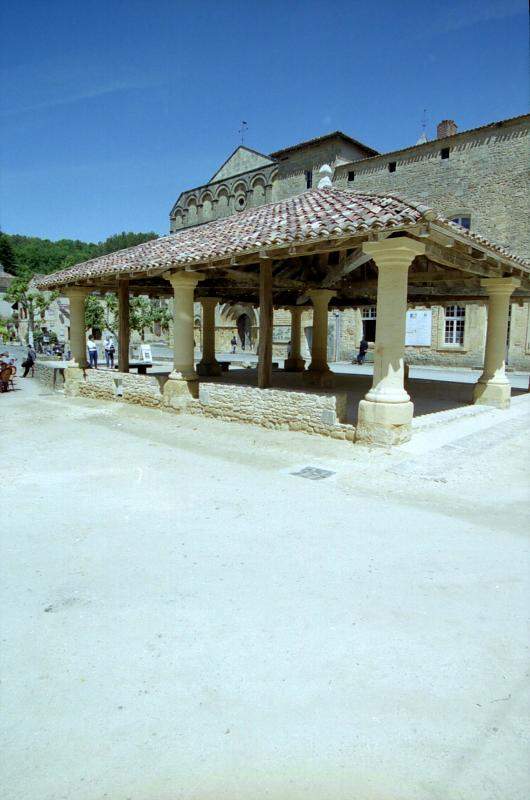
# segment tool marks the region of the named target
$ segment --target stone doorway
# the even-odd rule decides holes
[[[375,342],[376,330],[376,319],[363,319],[363,336],[366,341],[371,342]]]
[[[237,329],[242,349],[251,350],[253,345],[252,338],[252,329],[250,317],[245,312],[237,317]]]

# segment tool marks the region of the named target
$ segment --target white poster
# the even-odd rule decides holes
[[[152,359],[151,346],[147,344],[141,344],[141,357],[143,362],[152,364]]]
[[[415,309],[407,311],[406,318],[406,339],[405,344],[409,346],[431,346],[432,317],[432,312],[429,308],[420,310]]]

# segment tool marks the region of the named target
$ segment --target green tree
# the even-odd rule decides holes
[[[13,275],[17,275],[17,267],[14,254],[13,249],[9,240],[9,237],[2,233],[0,233],[0,264],[4,266],[5,271]]]
[[[36,314],[38,313],[40,320],[44,320],[46,311],[55,299],[59,296],[58,292],[43,293],[30,287],[28,277],[17,276],[11,283],[6,291],[5,296],[6,300],[18,306],[18,323],[21,317],[27,318],[28,322],[28,339],[31,344],[36,331]]]
[[[152,301],[145,297],[130,297],[129,320],[130,329],[137,331],[140,335],[142,342],[145,338],[145,328],[152,329],[153,317]]]
[[[59,296],[59,292],[55,291],[54,292],[48,293],[35,292],[34,296],[34,300],[36,309],[40,314],[41,319],[44,320],[46,311],[51,305]]]
[[[85,325],[87,330],[91,328],[101,330],[105,327],[105,317],[103,304],[101,300],[94,295],[88,295],[85,304]]]
[[[97,245],[100,255],[111,253],[137,245],[158,238],[158,234],[152,231],[144,233],[123,232],[110,236],[103,242]]]
[[[152,319],[153,323],[157,323],[163,333],[169,332],[169,326],[172,319],[172,315],[166,305],[159,300],[152,300]]]
[[[11,253],[14,260],[14,267],[9,268],[9,251],[4,260],[0,257],[6,269],[14,274],[32,276],[36,274],[47,274],[105,254],[136,245],[157,238],[157,234],[153,232],[123,232],[109,237],[101,243],[89,243],[78,240],[64,239],[55,241],[13,234],[2,234],[1,237],[11,249]]]
[[[116,336],[117,335],[118,313],[118,302],[117,295],[113,293],[109,293],[104,295],[102,302],[103,304],[105,327],[108,330]]]
[[[30,290],[27,278],[18,276],[12,281],[5,293],[5,298],[7,301],[17,305],[18,311],[18,320],[23,317],[28,318],[28,342],[33,344],[33,340],[35,325],[35,307],[36,309],[35,299],[38,293],[34,290]]]

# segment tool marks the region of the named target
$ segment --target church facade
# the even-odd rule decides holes
[[[322,166],[329,165],[334,185],[361,193],[396,194],[432,207],[437,212],[526,258],[530,258],[530,211],[528,187],[529,141],[529,114],[460,132],[453,121],[445,120],[438,125],[436,139],[428,141],[424,135],[415,146],[383,154],[339,131],[267,154],[240,145],[206,183],[182,192],[170,212],[171,233],[296,195],[317,186]],[[481,367],[483,359],[487,317],[485,302],[472,296],[453,302],[408,308],[406,357],[410,364],[425,363],[452,366]],[[354,359],[361,337],[373,343],[377,323],[375,294],[372,304],[330,313],[328,351],[330,361]],[[252,307],[218,307],[216,341],[218,350],[227,350],[234,334],[240,348],[255,349],[259,312]],[[512,303],[506,362],[514,369],[530,369],[530,309],[528,303]],[[277,358],[287,355],[290,333],[288,312],[274,309],[274,351]],[[309,310],[301,317],[307,356],[312,334],[312,314]],[[200,313],[197,309],[197,329]]]

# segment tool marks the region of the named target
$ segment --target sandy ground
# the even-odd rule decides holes
[[[63,399],[28,379],[18,392],[1,396],[3,517],[1,558],[2,800],[450,800],[526,800],[530,791],[530,771],[527,762],[529,694],[524,674],[528,667],[529,548],[528,535],[530,396],[517,398],[509,412],[486,411],[456,423],[419,431],[411,443],[390,453],[290,432],[275,432],[109,403]],[[293,474],[308,465],[334,472],[323,480],[309,480]]]

